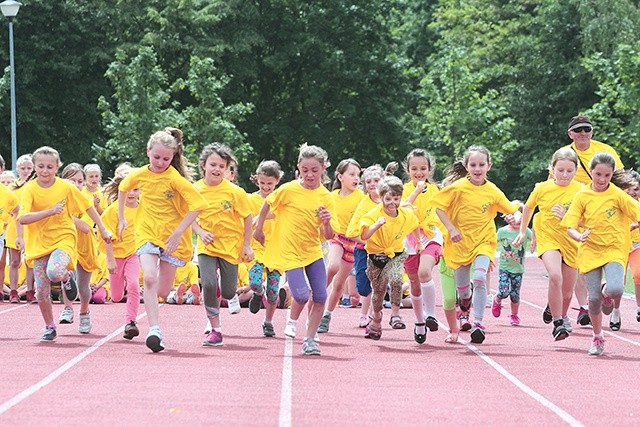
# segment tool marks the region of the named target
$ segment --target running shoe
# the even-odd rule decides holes
[[[426,327],[432,332],[438,331],[439,326],[437,320],[432,316],[427,316],[425,320]]]
[[[572,332],[572,326],[570,320],[568,316],[564,316],[566,317],[563,317],[563,325],[567,332],[570,333]]]
[[[62,324],[72,324],[74,321],[74,315],[73,308],[69,307],[65,307],[61,313],[59,319],[59,323]]]
[[[90,318],[90,313],[85,313],[87,314],[80,314],[79,317],[79,322],[78,329],[79,333],[84,334],[89,334],[91,330],[92,326],[91,317]]]
[[[362,328],[366,328],[366,326],[370,323],[371,319],[368,315],[360,315],[359,322],[359,327]]]
[[[582,307],[580,307],[579,312],[577,318],[577,323],[581,325],[582,326],[586,326],[592,323],[587,309]]]
[[[594,337],[590,349],[588,350],[588,354],[590,355],[597,356],[601,355],[604,351],[604,346],[605,340],[602,338]]]
[[[222,333],[214,330],[212,330],[208,335],[206,339],[202,342],[202,346],[222,346],[223,344],[223,338]]]
[[[301,351],[303,355],[321,355],[321,352],[318,344],[314,339],[310,339],[308,338],[306,339],[305,339],[302,345],[302,349]]]
[[[472,327],[472,326],[469,320],[469,315],[467,314],[460,314],[459,317],[459,327],[460,331],[469,331]]]
[[[155,353],[161,352],[165,349],[165,345],[163,341],[163,336],[159,327],[157,325],[151,327],[146,338],[145,343],[147,347]]]
[[[235,314],[240,313],[241,309],[241,308],[239,300],[237,293],[233,298],[228,301],[228,310],[230,314]]]
[[[75,273],[70,270],[68,280],[65,282],[61,282],[61,288],[69,301],[75,301],[78,295],[78,290],[77,285],[75,279]]]
[[[27,303],[37,303],[37,299],[34,290],[27,290],[26,293],[26,299]]]
[[[125,325],[124,330],[123,338],[130,340],[139,335],[139,330],[137,326],[135,321],[131,321],[131,322]]]
[[[555,341],[558,341],[563,340],[569,336],[568,332],[565,328],[563,319],[558,319],[553,322],[554,326],[552,333],[553,336]]]
[[[501,299],[496,296],[496,297],[493,298],[493,301],[491,306],[491,310],[494,317],[499,318],[501,314],[501,310],[502,308],[501,303]]]
[[[10,303],[18,303],[20,302],[20,298],[16,289],[10,291],[9,300]]]
[[[552,321],[553,320],[549,305],[547,304],[543,312],[542,319],[543,317],[543,322],[546,324],[550,324]]]
[[[285,326],[284,335],[291,338],[295,338],[297,331],[297,321],[288,320]]]
[[[263,331],[263,335],[266,337],[274,337],[276,334],[272,323],[263,322],[262,327]]]
[[[322,318],[318,327],[317,332],[320,333],[326,333],[329,331],[329,327],[331,319],[331,313],[325,313]]]
[[[56,339],[57,333],[55,327],[51,326],[47,326],[44,330],[42,335],[40,339],[40,342],[51,342],[55,340]]]
[[[510,324],[513,326],[519,326],[520,324],[520,319],[518,315],[516,314],[511,314],[510,317]]]
[[[485,339],[485,327],[481,324],[478,322],[474,322],[473,327],[472,326],[470,337],[471,335],[471,342],[473,343],[482,344]]]
[[[262,295],[260,295],[256,292],[253,292],[252,298],[250,299],[249,304],[249,309],[251,313],[255,314],[259,312],[262,304]]]

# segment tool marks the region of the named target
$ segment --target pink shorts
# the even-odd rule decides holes
[[[343,251],[342,260],[348,263],[354,263],[354,255],[353,253],[356,242],[346,237],[345,235],[336,233],[332,239],[331,238],[330,244],[334,244],[339,245],[343,247]]]
[[[442,249],[441,245],[435,242],[429,242],[424,250],[419,254],[409,255],[404,262],[404,267],[407,274],[417,274],[418,272],[420,261],[421,256],[425,255],[429,255],[433,257],[436,261],[436,266],[439,262],[440,258],[442,255]]]

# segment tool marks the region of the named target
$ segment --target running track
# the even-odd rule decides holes
[[[304,357],[299,354],[301,341],[283,338],[286,310],[277,310],[275,321],[277,338],[262,338],[261,330],[262,314],[253,315],[246,309],[233,317],[223,308],[224,347],[204,348],[200,346],[205,318],[202,306],[161,306],[161,322],[168,350],[153,355],[142,342],[148,327],[142,311],[140,321],[142,336],[130,342],[121,338],[124,304],[92,305],[94,325],[92,333],[84,336],[77,333],[77,323],[59,326],[56,343],[38,343],[42,322],[36,305],[0,303],[0,356],[4,364],[0,392],[0,425],[216,425],[265,426],[372,425],[443,425],[453,423],[484,425],[640,426],[640,324],[635,321],[635,301],[626,295],[622,307],[622,330],[614,334],[606,327],[605,355],[598,357],[586,355],[591,339],[591,329],[575,327],[569,339],[554,343],[550,326],[542,323],[541,314],[546,298],[546,282],[541,262],[528,257],[520,313],[523,325],[513,328],[507,321],[508,308],[503,302],[503,316],[496,320],[487,309],[487,339],[483,345],[444,344],[445,328],[429,334],[424,346],[413,342],[411,309],[401,311],[409,326],[406,330],[392,330],[385,322],[381,341],[366,340],[357,325],[359,310],[338,308],[334,313],[330,333],[321,335],[322,357]],[[53,312],[58,315],[63,306],[56,304]]]

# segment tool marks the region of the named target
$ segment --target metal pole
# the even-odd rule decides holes
[[[17,154],[17,142],[16,105],[15,82],[14,48],[13,33],[13,18],[9,18],[9,34],[10,56],[10,73],[11,71],[10,85],[11,118],[11,151],[12,169],[16,170]]]

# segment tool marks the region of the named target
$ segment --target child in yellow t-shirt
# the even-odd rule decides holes
[[[93,271],[90,282],[91,298],[90,302],[94,304],[103,304],[110,300],[110,288],[108,279],[109,279],[107,264],[106,254],[100,253],[97,258],[98,268]]]
[[[265,315],[262,325],[263,334],[266,338],[275,336],[275,331],[273,325],[273,318],[277,303],[281,278],[281,272],[277,270],[269,270],[264,263],[264,246],[253,239],[252,244],[255,260],[249,271],[249,285],[253,293],[248,305],[251,313],[258,313],[263,303],[263,298],[266,294]],[[255,223],[266,197],[274,191],[283,174],[279,164],[272,160],[265,160],[260,163],[251,179],[258,186],[259,190],[249,195],[249,201],[254,218],[253,222]],[[274,221],[270,219],[265,222],[264,230],[266,242],[270,239]]]
[[[30,240],[32,247],[26,247],[27,263],[33,260],[34,273],[38,303],[45,325],[45,330],[40,340],[44,342],[52,342],[57,335],[50,295],[51,282],[62,282],[61,286],[65,293],[72,291],[70,271],[76,267],[78,256],[76,248],[77,244],[77,233],[74,218],[84,211],[93,220],[105,241],[110,241],[111,233],[106,230],[93,206],[74,185],[55,176],[60,164],[60,159],[57,151],[49,147],[41,147],[34,152],[33,157],[37,178],[25,185],[22,195],[18,220],[22,225],[32,224],[29,231],[36,234]],[[85,305],[81,304],[81,314],[88,315],[88,297]],[[71,295],[67,295],[68,299],[73,299]],[[81,325],[85,324],[81,318]]]
[[[402,198],[403,186],[399,178],[391,176],[381,180],[378,187],[378,191],[382,203],[371,210],[361,218],[359,225],[361,240],[366,241],[365,248],[368,255],[368,260],[366,273],[369,278],[373,289],[372,304],[372,321],[366,328],[365,338],[380,340],[382,333],[382,316],[383,302],[388,283],[390,287],[390,297],[393,313],[389,322],[394,328],[394,320],[401,305],[404,261],[406,257],[403,245],[404,237],[412,232],[417,238],[419,222],[412,209],[399,206]],[[419,253],[422,249],[418,238],[417,249]]]
[[[261,209],[256,225],[254,236],[261,244],[265,243],[264,227],[265,221],[272,210],[275,215],[272,235],[265,249],[265,265],[273,270],[285,272],[293,300],[284,334],[290,337],[295,337],[297,330],[297,322],[301,312],[309,301],[310,307],[306,331],[302,349],[303,355],[320,355],[320,348],[314,339],[322,316],[327,297],[326,282],[326,272],[322,250],[322,242],[333,237],[333,230],[336,225],[333,199],[328,191],[322,184],[328,161],[326,151],[316,146],[301,145],[298,159],[299,178],[283,185],[268,196]],[[312,301],[309,300],[311,286]]]
[[[176,271],[174,282],[174,287],[168,295],[165,301],[168,304],[172,304],[181,305],[185,304],[190,305],[199,305],[201,297],[199,285],[199,276],[198,267],[193,261],[189,261],[185,266],[179,267]]]
[[[108,204],[105,196],[101,187],[102,173],[100,166],[96,164],[85,164],[84,170],[86,177],[86,184],[82,192],[87,195],[92,201],[97,212],[102,215]]]
[[[185,265],[192,257],[193,249],[190,226],[201,211],[207,207],[207,203],[189,180],[191,175],[187,160],[183,154],[182,131],[175,128],[167,128],[152,134],[147,144],[147,155],[150,163],[127,174],[119,186],[118,204],[119,234],[122,239],[122,231],[127,228],[127,220],[125,214],[125,204],[128,190],[140,189],[140,202],[135,221],[135,245],[143,274],[145,296],[144,300],[149,326],[149,330],[145,342],[148,348],[154,352],[159,352],[165,349],[162,333],[159,326],[159,308],[158,297],[166,298],[172,287],[177,267]]]
[[[247,195],[243,189],[224,178],[224,174],[235,159],[230,149],[226,146],[216,143],[205,146],[200,156],[199,165],[203,178],[195,183],[195,187],[210,205],[204,209],[192,229],[198,237],[197,244],[198,264],[200,268],[205,311],[212,329],[206,339],[202,342],[202,346],[219,346],[223,344],[223,340],[220,323],[220,301],[217,295],[218,287],[222,297],[229,300],[235,297],[237,288],[238,264],[254,260],[251,245],[252,216]],[[220,280],[216,274],[219,268]]]
[[[519,204],[509,201],[501,190],[494,184],[487,180],[486,176],[492,165],[489,152],[484,146],[472,146],[467,149],[462,160],[453,164],[449,178],[459,178],[452,184],[444,188],[430,200],[438,216],[448,232],[449,238],[445,243],[443,253],[447,266],[453,270],[457,290],[460,300],[460,308],[462,312],[467,312],[471,309],[472,291],[470,280],[472,263],[474,268],[473,279],[473,311],[474,321],[471,330],[471,343],[482,343],[485,338],[485,329],[483,321],[487,298],[486,284],[490,263],[494,256],[497,244],[496,230],[494,220],[498,212],[516,215],[520,220]],[[509,222],[514,222],[514,215],[508,215],[504,218]]]
[[[614,299],[620,299],[624,291],[624,280],[631,239],[630,224],[640,221],[640,204],[617,186],[610,184],[616,165],[614,157],[605,151],[594,155],[589,165],[592,178],[592,184],[576,194],[568,211],[560,224],[568,228],[569,236],[579,242],[578,253],[578,268],[588,290],[589,312],[593,329],[593,340],[587,354],[598,356],[604,352],[604,338],[602,332],[602,314],[610,315],[614,306]],[[606,276],[606,286],[601,285],[603,272]],[[585,231],[579,231],[578,226],[583,226]]]

